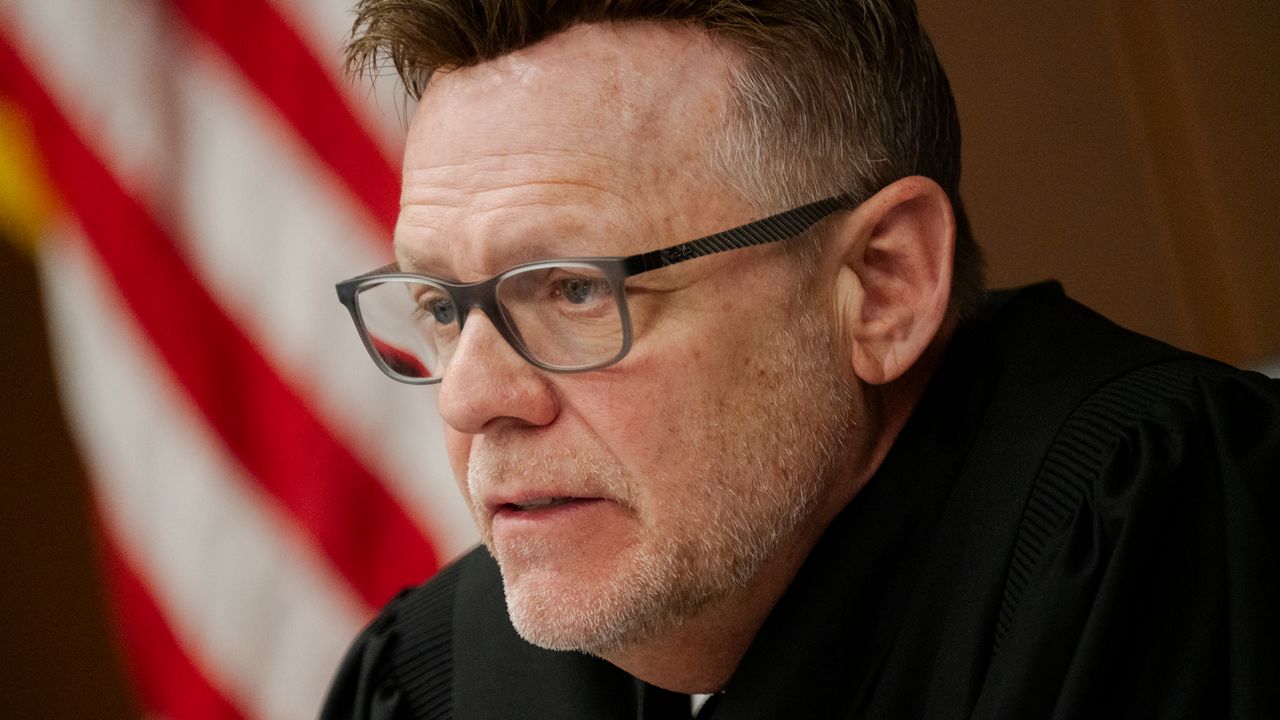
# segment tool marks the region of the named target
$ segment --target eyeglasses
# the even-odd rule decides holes
[[[857,206],[849,196],[834,196],[699,239],[628,257],[572,258],[524,263],[479,282],[460,284],[419,274],[400,272],[394,263],[336,284],[338,298],[349,311],[365,347],[379,368],[389,377],[408,384],[440,383],[447,371],[469,313],[476,308],[485,314],[508,344],[528,362],[546,371],[577,372],[601,368],[620,361],[631,348],[632,332],[624,285],[625,278],[707,255],[795,238],[831,213]]]

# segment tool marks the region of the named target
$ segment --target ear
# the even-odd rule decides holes
[[[837,241],[844,254],[838,282],[841,319],[847,332],[854,372],[866,383],[879,385],[897,380],[918,361],[940,331],[948,311],[955,237],[955,217],[947,194],[936,182],[918,175],[894,181],[858,207],[837,230]]]

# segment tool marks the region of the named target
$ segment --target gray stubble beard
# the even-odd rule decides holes
[[[552,550],[533,543],[495,545],[490,534],[484,540],[502,569],[508,611],[516,631],[529,643],[552,650],[574,650],[602,656],[642,642],[683,623],[712,604],[748,586],[764,564],[813,512],[820,493],[843,474],[837,465],[857,424],[853,413],[854,391],[849,381],[821,361],[832,348],[820,341],[816,319],[806,317],[776,342],[773,357],[787,358],[774,383],[759,383],[753,392],[736,397],[727,414],[748,419],[733,426],[708,428],[698,442],[717,448],[707,467],[721,472],[692,485],[701,514],[686,521],[699,527],[688,534],[661,533],[646,525],[647,537],[638,538],[641,551],[594,592],[562,587],[555,594],[520,586],[509,569]],[[584,488],[618,497],[634,497],[634,482],[604,448],[509,451],[489,444],[471,460],[468,485],[472,493],[508,474],[566,477],[565,468],[582,478]]]

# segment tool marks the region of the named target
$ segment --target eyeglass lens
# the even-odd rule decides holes
[[[538,363],[558,369],[582,369],[614,360],[625,344],[624,311],[620,308],[621,295],[599,268],[584,264],[541,264],[511,271],[500,279],[494,293],[503,318],[490,318],[495,324],[505,322],[516,350]],[[391,374],[411,380],[439,379],[445,375],[461,336],[460,313],[448,288],[423,278],[399,279],[370,282],[357,295],[357,304],[371,348]]]

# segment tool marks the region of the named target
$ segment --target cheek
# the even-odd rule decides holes
[[[698,492],[697,485],[716,473],[710,465],[714,452],[709,439],[723,419],[718,404],[720,394],[707,387],[713,380],[704,366],[677,362],[674,352],[663,359],[628,368],[626,379],[610,386],[594,382],[584,386],[574,413],[629,476],[647,524],[667,525],[666,519],[684,517]],[[678,355],[688,358],[687,347]],[[714,379],[722,387],[722,380]]]
[[[569,380],[562,389],[562,420],[572,420],[588,430],[602,446],[608,449],[630,474],[641,477],[651,473],[655,466],[666,468],[672,461],[673,440],[680,437],[683,430],[683,418],[691,405],[689,367],[676,356],[684,353],[661,352],[653,353],[636,353],[609,371],[565,377]]]

